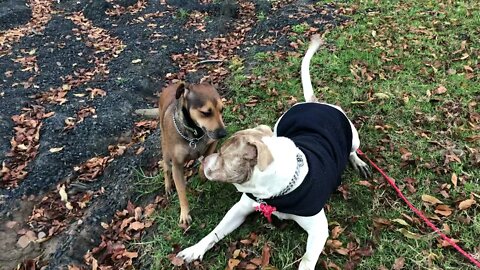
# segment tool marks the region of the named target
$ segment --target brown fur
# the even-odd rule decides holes
[[[213,86],[204,83],[200,84],[188,84],[181,82],[167,87],[162,91],[159,101],[159,113],[163,159],[162,165],[164,170],[165,189],[167,194],[170,194],[172,189],[172,177],[180,200],[180,222],[187,225],[191,220],[186,192],[186,180],[184,174],[184,165],[186,161],[196,159],[202,156],[206,156],[213,153],[216,147],[218,139],[225,136],[226,134],[222,116],[223,104],[219,95]],[[177,131],[172,118],[176,108],[181,109],[189,114],[194,123],[206,133],[202,140],[199,141],[194,150],[189,144]]]

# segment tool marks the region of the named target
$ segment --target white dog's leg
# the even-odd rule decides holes
[[[305,254],[303,256],[298,269],[301,270],[314,270],[315,266],[327,240],[329,234],[328,229],[328,222],[323,209],[319,213],[314,216],[308,217],[295,216],[293,219],[308,233],[307,245]]]
[[[349,157],[350,162],[353,168],[363,177],[368,178],[371,176],[371,172],[368,165],[363,161],[359,158],[356,152],[360,145],[360,141],[358,131],[350,121],[352,132],[352,146],[351,151]]]
[[[253,203],[254,205],[255,201],[246,196],[244,193],[241,198],[226,214],[219,224],[206,236],[200,241],[196,244],[178,253],[177,257],[183,258],[186,262],[190,262],[198,259],[201,260],[206,252],[218,242],[242,224],[247,216],[254,211]]]

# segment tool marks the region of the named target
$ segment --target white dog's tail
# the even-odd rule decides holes
[[[311,81],[309,68],[311,59],[314,54],[323,43],[323,41],[320,36],[317,34],[312,36],[307,52],[306,52],[301,64],[301,78],[305,101],[308,102],[316,102],[317,100],[314,94],[313,87]]]

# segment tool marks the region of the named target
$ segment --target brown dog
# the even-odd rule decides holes
[[[189,84],[182,82],[167,86],[162,92],[159,101],[159,112],[161,135],[161,143],[163,155],[163,167],[166,193],[170,194],[172,190],[172,176],[176,187],[180,203],[180,223],[187,224],[191,222],[191,218],[189,214],[189,207],[186,192],[186,180],[184,174],[184,165],[186,161],[196,159],[202,156],[206,156],[214,152],[217,144],[217,140],[226,136],[227,133],[222,118],[223,105],[220,96],[216,90],[212,85],[204,83],[198,84]]]

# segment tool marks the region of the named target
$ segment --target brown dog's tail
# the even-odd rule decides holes
[[[312,36],[310,42],[309,47],[302,60],[301,69],[301,78],[305,101],[308,102],[316,102],[317,100],[314,94],[313,87],[311,81],[309,68],[311,59],[315,53],[323,43],[323,41],[320,36],[317,34]]]

